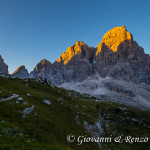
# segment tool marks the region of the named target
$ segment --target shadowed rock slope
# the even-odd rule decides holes
[[[4,62],[3,58],[2,58],[0,54],[0,72],[4,74],[8,74],[8,67]]]
[[[19,66],[17,70],[12,74],[12,77],[21,77],[22,78],[30,76],[29,75],[28,70],[24,67],[26,66],[23,65]]]

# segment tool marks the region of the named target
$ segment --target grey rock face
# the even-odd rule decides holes
[[[64,52],[61,57],[60,56],[59,61],[57,61],[53,64],[55,73],[57,74],[57,73],[61,74],[62,78],[62,82],[69,82],[73,80],[76,81],[80,81],[87,78],[87,77],[93,73],[93,64],[95,56],[96,50],[95,48],[90,47],[84,43],[80,41],[77,41],[76,44],[71,47],[68,48],[65,54]],[[65,59],[62,58],[64,57],[70,60],[66,63],[65,64]],[[71,55],[67,55],[67,51],[69,53],[71,53],[72,50],[72,54]]]
[[[123,27],[116,27],[109,31],[104,35],[103,40],[102,40],[97,48],[98,48],[96,55],[96,62],[95,69],[97,70],[101,77],[111,77],[115,79],[121,79],[131,81],[138,83],[146,83],[150,84],[150,56],[145,54],[143,48],[142,48],[134,41],[133,40],[133,36],[126,30],[125,26],[121,26]]]
[[[65,82],[69,82],[73,80],[76,81],[80,81],[87,78],[89,75],[93,73],[93,64],[95,60],[95,58],[96,48],[89,47],[89,46],[84,43],[80,41],[77,41],[76,44],[70,47],[66,50],[66,53],[63,53],[61,57],[52,64],[48,61],[45,59],[38,63],[34,70],[30,73],[30,76],[35,77],[37,77],[46,78],[52,82],[52,83],[57,85]]]
[[[135,82],[136,83],[145,83],[150,84],[150,56],[145,54],[143,48],[139,47],[137,43],[135,41],[129,40],[127,40],[125,41],[119,45],[118,50],[117,52],[114,52],[108,48],[105,44],[103,44],[101,52],[96,56],[96,69],[102,78],[103,77],[111,77],[115,79],[121,79]]]
[[[91,95],[95,97],[100,100],[95,100],[98,101],[109,101],[118,103],[141,109],[145,109],[150,110],[150,85],[146,84],[139,84],[123,80],[119,80],[111,78],[101,78],[97,72],[96,74],[91,76],[84,80],[80,82],[73,82],[75,81],[69,82],[67,84],[67,82],[60,85],[58,86],[69,90],[73,90],[83,94],[84,93]]]
[[[4,62],[3,58],[2,58],[0,54],[0,72],[4,74],[8,74],[8,67]]]
[[[24,65],[20,66],[19,66],[17,70],[12,74],[12,77],[15,77],[24,78],[29,76],[28,70],[26,69]]]
[[[42,77],[40,78],[45,79],[46,77],[46,79],[51,81],[54,82],[53,75],[54,74],[53,71],[53,66],[52,65],[48,60],[44,59],[42,60],[38,63],[34,69],[30,74],[30,76],[35,77],[33,78]]]
[[[39,77],[46,78],[52,82],[52,83],[57,85],[65,82],[78,81],[82,81],[89,77],[90,75],[95,74],[95,71],[97,71],[101,78],[110,77],[116,79],[120,79],[130,81],[132,81],[136,83],[145,83],[150,84],[150,56],[144,53],[144,51],[135,41],[131,40],[127,40],[123,42],[118,46],[118,51],[114,52],[105,45],[105,43],[102,44],[101,52],[96,55],[96,48],[92,48],[87,46],[86,44],[81,46],[79,44],[80,50],[80,52],[76,53],[76,51],[75,47],[77,43],[76,44],[72,46],[70,52],[72,49],[74,53],[70,56],[66,54],[62,54],[67,56],[68,58],[70,57],[69,61],[66,62],[68,63],[63,63],[66,61],[60,56],[59,61],[55,61],[52,65],[48,60],[43,60],[36,66],[34,70],[31,74],[34,77]]]
[[[145,83],[150,84],[150,56],[144,53],[144,50],[133,40],[133,36],[126,30],[125,26],[114,28],[104,35],[103,39],[97,48],[90,47],[81,41],[77,41],[74,45],[70,47],[52,64],[50,62],[42,60],[36,67],[32,73],[31,73],[33,77],[39,77],[46,78],[52,82],[52,83],[57,85],[61,84],[65,82],[77,81],[82,81],[86,79],[97,72],[101,78],[110,77],[114,79],[118,79],[135,82],[136,83]]]

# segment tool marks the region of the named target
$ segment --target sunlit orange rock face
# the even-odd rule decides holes
[[[115,27],[109,31],[104,35],[102,40],[96,48],[90,47],[81,41],[77,41],[75,44],[70,47],[52,64],[45,59],[40,62],[30,74],[34,77],[39,77],[46,78],[54,84],[59,85],[66,82],[78,81],[76,82],[82,81],[93,75],[98,74],[103,78],[109,77],[115,79],[121,79],[131,81],[138,83],[146,83],[150,84],[150,56],[144,53],[144,49],[139,46],[133,39],[132,35],[126,30],[125,26],[120,27]]]
[[[71,61],[71,59],[73,56],[81,53],[81,48],[82,46],[86,46],[86,44],[85,43],[81,41],[77,41],[76,44],[70,47],[68,47],[68,48],[65,53],[64,51],[62,54],[56,61],[59,62],[63,61],[64,63],[65,66],[67,64],[70,59]]]
[[[14,74],[16,73],[21,69],[26,67],[23,65],[19,66],[13,73]]]
[[[74,81],[80,81],[87,78],[89,75],[93,73],[93,68],[92,64],[95,59],[96,48],[90,47],[88,45],[81,41],[77,41],[77,42],[66,50],[56,61],[57,62],[54,62],[53,66],[55,74],[56,77],[60,79],[64,82],[65,81],[69,82]]]
[[[127,31],[125,27],[126,26],[121,26],[123,27],[115,27],[111,30],[110,30],[104,35],[102,40],[97,47],[97,49],[96,56],[100,51],[101,53],[101,49],[104,42],[106,46],[114,52],[116,52],[118,50],[118,46],[123,42],[126,40],[130,40],[132,39],[132,35],[128,32]]]

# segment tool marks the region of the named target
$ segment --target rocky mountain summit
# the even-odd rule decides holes
[[[119,45],[126,40],[131,40],[133,39],[131,33],[128,32],[125,26],[121,26],[123,27],[115,27],[111,30],[110,30],[104,35],[102,40],[97,47],[97,51],[96,53],[97,55],[100,51],[101,53],[102,46],[104,42],[106,46],[114,52],[117,52],[118,48]]]
[[[67,82],[74,80],[81,80],[86,79],[89,75],[93,73],[93,69],[92,65],[93,61],[93,57],[95,56],[96,50],[95,48],[92,48],[80,41],[77,41],[76,44],[75,44],[67,49],[52,65],[48,60],[44,59],[38,63],[34,69],[30,74],[30,77],[42,77],[43,79],[45,78],[51,81],[52,83],[57,85],[62,83]]]
[[[77,91],[81,93],[86,93],[101,99],[106,99],[110,101],[116,101],[120,103],[140,108],[141,107],[146,108],[150,106],[150,56],[144,53],[144,49],[138,45],[136,41],[133,40],[133,36],[127,30],[125,26],[120,27],[116,27],[109,31],[104,35],[102,40],[96,48],[90,47],[82,41],[78,41],[64,52],[62,54],[53,64],[45,59],[41,60],[36,66],[29,76],[28,72],[24,66],[19,67],[11,76],[17,77],[42,78],[51,81],[54,85]],[[128,89],[128,85],[130,85],[130,90]],[[4,62],[2,59],[0,62]]]
[[[73,79],[71,82],[65,82],[58,86],[70,90],[74,90],[78,92],[83,93],[89,94],[99,99],[106,101],[106,100],[115,102],[127,105],[138,108],[150,109],[150,56],[144,53],[144,49],[137,44],[133,39],[133,36],[126,30],[125,26],[121,26],[123,27],[118,27],[114,28],[106,33],[98,46],[95,55],[91,58],[96,61],[90,62],[93,71],[86,79],[78,81]]]
[[[0,54],[0,73],[7,74],[8,74],[8,67],[4,62],[3,58],[2,58]]]
[[[101,78],[109,77],[115,79],[131,81],[137,83],[145,83],[150,84],[150,56],[144,53],[143,47],[138,46],[138,44],[133,40],[133,36],[127,30],[125,26],[120,27],[115,27],[104,35],[102,40],[96,48],[90,47],[82,41],[78,41],[64,52],[62,54],[52,65],[48,60],[44,59],[38,63],[34,70],[30,73],[30,77],[39,77],[46,78],[54,84],[59,85],[65,82],[78,81],[82,81],[86,79],[90,76],[95,74],[97,72]]]
[[[52,74],[53,72],[53,66],[52,65],[48,60],[44,59],[42,60],[38,63],[34,69],[30,74],[30,77],[36,78],[39,77],[44,78],[42,79],[47,78],[48,80],[52,80],[53,76]]]
[[[60,58],[56,60],[53,65],[54,71],[56,74],[60,73],[62,77],[61,81],[66,82],[69,82],[73,80],[76,81],[80,81],[85,79],[90,75],[93,73],[93,61],[95,56],[96,50],[95,48],[91,47],[90,47],[81,41],[77,41],[76,44],[75,44],[67,49],[66,52],[63,53]],[[61,83],[63,82],[59,82]]]
[[[17,77],[24,78],[29,76],[28,70],[26,69],[24,65],[20,65],[22,66],[19,66],[17,70],[12,74],[12,77]]]
[[[135,40],[134,42],[133,39],[132,35],[128,32],[127,31],[123,25],[122,27],[118,27],[114,28],[110,31],[104,35],[103,42],[101,42],[97,48],[96,59],[96,69],[101,77],[109,77],[117,79],[121,79],[131,81],[138,83],[145,83],[150,84],[150,56],[144,53],[144,49],[137,44]],[[117,50],[116,48],[117,45]]]
[[[77,41],[76,44],[68,48],[56,61],[53,65],[54,71],[56,74],[59,72],[62,82],[56,82],[60,84],[63,82],[78,81],[82,81],[88,77],[95,74],[97,71],[101,78],[107,77],[135,82],[136,83],[145,83],[150,84],[150,56],[144,53],[143,47],[138,46],[138,44],[133,40],[133,36],[127,30],[124,25],[121,27],[116,27],[109,31],[105,34],[102,40],[96,48],[90,47],[81,41]]]
[[[65,53],[64,51],[61,56],[55,61],[57,62],[61,62],[65,65],[66,65],[70,62],[68,61],[71,61],[73,58],[75,62],[76,61],[75,58],[76,57],[78,59],[80,57],[88,59],[90,62],[90,60],[92,56],[92,50],[94,49],[90,49],[88,45],[87,46],[84,42],[80,41],[77,41],[76,44],[75,44],[67,49]]]

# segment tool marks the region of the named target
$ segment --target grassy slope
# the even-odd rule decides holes
[[[30,80],[12,79],[0,77],[0,91],[2,91],[0,94],[0,99],[7,98],[13,94],[17,94],[29,103],[24,105],[22,101],[19,101],[19,104],[15,103],[17,98],[8,101],[0,102],[0,121],[5,121],[0,123],[0,134],[3,136],[0,136],[0,149],[14,147],[14,149],[37,149],[38,146],[40,150],[41,149],[64,149],[64,147],[69,147],[74,150],[90,150],[92,149],[97,150],[98,148],[97,143],[85,143],[80,146],[77,145],[77,142],[72,143],[68,143],[66,139],[68,134],[73,134],[76,138],[80,135],[89,135],[91,134],[86,132],[83,125],[83,121],[87,121],[89,124],[93,124],[98,121],[98,115],[100,111],[103,122],[103,125],[105,136],[117,136],[121,135],[142,136],[146,136],[150,137],[150,116],[149,112],[143,111],[138,110],[113,103],[103,102],[97,102],[93,101],[94,98],[83,96],[72,91],[68,91],[56,87],[52,87],[48,84],[41,83],[35,80]],[[130,144],[124,142],[121,144],[115,143],[105,143],[102,145],[102,149],[123,149],[121,150],[131,149],[148,150],[150,146],[150,143]],[[24,119],[22,116],[22,111],[26,108],[31,106],[34,105],[34,111],[28,115]],[[2,134],[5,128],[12,128],[13,132],[10,134]],[[51,101],[51,105],[48,105],[42,102],[46,99]],[[78,120],[81,124],[77,124],[76,116],[80,116]],[[27,96],[27,92],[31,94],[31,96]],[[24,133],[21,137],[18,133]],[[57,145],[56,147],[52,147],[51,145]],[[120,109],[120,107],[124,108],[126,109]],[[16,126],[17,128],[17,132],[16,131]]]

